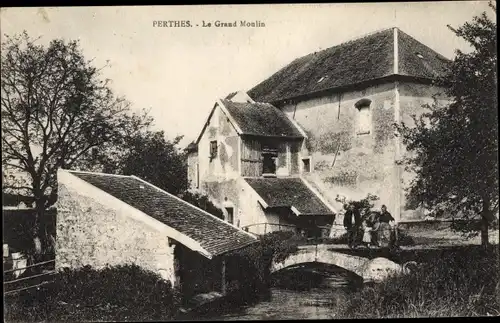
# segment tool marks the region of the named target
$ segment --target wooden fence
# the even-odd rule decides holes
[[[53,283],[56,272],[55,267],[55,259],[40,262],[23,267],[4,270],[7,264],[4,258],[4,269],[3,274],[4,280],[3,284],[4,290],[4,295],[11,295],[24,290],[27,290],[39,287]],[[17,271],[24,271],[17,279],[14,274]]]

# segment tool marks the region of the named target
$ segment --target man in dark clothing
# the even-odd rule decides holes
[[[383,223],[390,223],[391,221],[395,221],[391,214],[387,211],[387,207],[384,205],[382,205],[381,208],[381,212],[380,216],[379,221]]]
[[[386,225],[382,226],[385,228],[390,227],[389,242],[390,247],[396,247],[397,245],[397,236],[396,232],[397,228],[393,225],[395,220],[392,216],[387,210],[387,207],[384,205],[381,206],[381,211],[379,220],[381,223],[385,223]]]
[[[348,243],[349,247],[357,247],[359,238],[359,233],[362,221],[360,213],[352,204],[346,205],[345,203],[344,208],[346,211],[344,215],[344,219],[343,224],[348,233]]]

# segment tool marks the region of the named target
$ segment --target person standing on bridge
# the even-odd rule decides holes
[[[381,206],[381,211],[379,221],[381,222],[383,229],[383,233],[381,234],[385,237],[384,238],[388,235],[389,245],[391,247],[397,247],[397,236],[396,231],[397,229],[395,225],[395,220],[391,214],[387,211],[387,207],[384,205]]]
[[[372,245],[376,247],[380,247],[379,238],[379,232],[381,227],[380,222],[380,216],[379,212],[375,211],[371,211],[367,214],[364,227],[365,228],[364,242],[367,242],[367,246],[369,247]],[[369,242],[365,241],[365,240],[369,240]]]
[[[344,218],[343,222],[344,226],[347,231],[348,235],[348,246],[351,248],[355,248],[358,246],[361,227],[361,221],[362,223],[361,215],[358,209],[352,204],[344,204],[344,208],[346,211],[344,215]]]
[[[392,216],[387,210],[387,209],[386,205],[382,205],[381,208],[381,212],[379,220],[380,222],[389,224],[394,223],[395,219]]]

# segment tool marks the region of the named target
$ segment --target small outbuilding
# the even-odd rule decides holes
[[[135,176],[128,176],[65,170],[59,170],[58,175],[58,185],[56,249],[56,268],[77,268],[89,265],[95,268],[117,265],[134,264],[159,274],[187,296],[214,291],[226,292],[226,254],[257,242],[254,236]]]

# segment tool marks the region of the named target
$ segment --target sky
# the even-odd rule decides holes
[[[0,17],[2,38],[26,30],[31,37],[41,37],[39,43],[46,44],[56,38],[79,40],[85,56],[93,61],[96,66],[104,66],[108,61],[110,66],[103,71],[103,76],[112,80],[111,86],[117,95],[124,95],[132,104],[134,109],[149,109],[157,130],[164,130],[168,139],[184,134],[183,146],[196,139],[216,100],[232,92],[250,89],[298,57],[321,50],[384,28],[397,27],[448,58],[453,58],[455,49],[469,50],[467,44],[455,36],[447,27],[447,23],[456,28],[484,11],[491,12],[487,1],[448,1],[444,2],[324,4],[307,5],[293,4],[254,5],[83,7],[35,8],[2,8]],[[217,20],[225,22],[258,21],[266,27],[213,27]],[[192,27],[154,27],[154,21],[170,21],[189,20]],[[203,21],[212,23],[212,27],[202,27]]]

